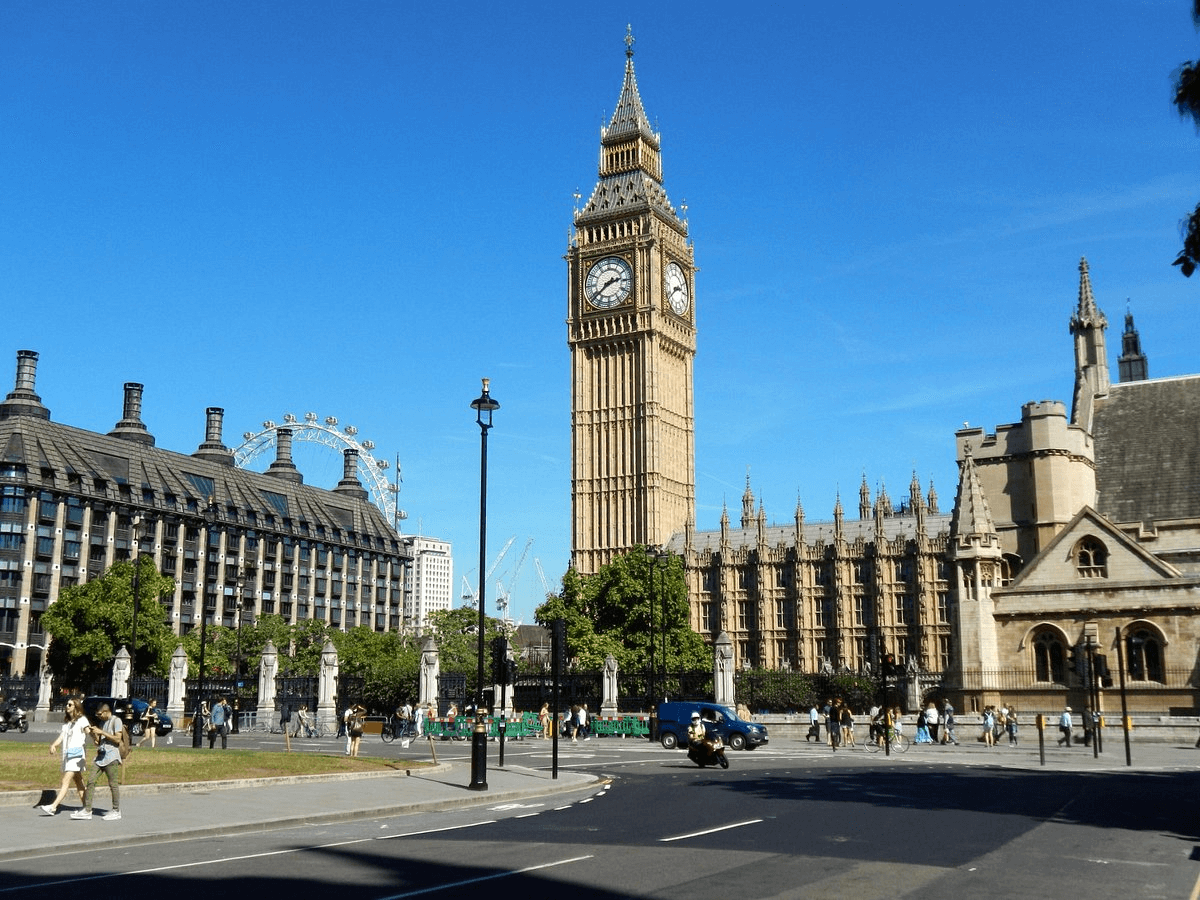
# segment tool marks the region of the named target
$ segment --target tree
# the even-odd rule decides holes
[[[439,654],[439,667],[442,673],[461,673],[467,675],[467,693],[469,697],[475,693],[478,665],[478,610],[470,607],[462,607],[457,609],[436,611],[430,614],[429,621]],[[485,655],[485,679],[494,678],[490,670],[490,646],[493,639],[500,636],[506,636],[503,623],[499,620],[485,615],[484,651]]]
[[[566,623],[568,653],[576,669],[593,670],[601,668],[610,653],[624,672],[649,671],[652,641],[656,667],[676,671],[710,668],[712,656],[702,637],[689,627],[689,603],[682,559],[673,555],[659,559],[640,546],[614,559],[593,576],[582,576],[572,568],[564,578],[562,594],[548,599],[535,613],[535,618],[543,627],[562,618]]]
[[[42,624],[52,639],[47,655],[48,665],[60,682],[82,690],[110,676],[113,659],[122,646],[131,648],[134,599],[133,583],[134,561],[117,561],[99,578],[63,589],[58,598],[42,615]],[[137,559],[139,588],[136,672],[165,676],[177,641],[168,624],[167,611],[158,598],[174,592],[174,580],[158,572],[150,557]]]
[[[396,710],[405,699],[415,700],[418,688],[420,650],[412,637],[394,632],[379,633],[366,626],[359,626],[344,632],[332,632],[331,636],[338,651],[340,672],[350,675],[360,676],[364,679],[362,700],[369,708],[386,714]]]
[[[1200,61],[1185,62],[1174,74],[1175,90],[1174,102],[1181,117],[1191,119],[1200,130]],[[1181,224],[1183,247],[1174,264],[1179,266],[1183,276],[1190,277],[1200,263],[1200,203]],[[1195,26],[1200,29],[1200,0],[1193,0],[1192,18]]]

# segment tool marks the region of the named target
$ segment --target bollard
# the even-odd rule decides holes
[[[1040,764],[1043,766],[1045,765],[1045,742],[1044,738],[1045,720],[1045,716],[1039,713],[1036,717],[1036,725],[1038,736]]]

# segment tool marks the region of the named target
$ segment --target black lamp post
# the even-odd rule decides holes
[[[132,578],[133,598],[130,656],[130,671],[131,677],[136,677],[137,663],[137,623],[140,606],[140,591],[141,525],[140,516],[135,514],[132,521],[133,540],[136,546],[133,556],[134,569]]]
[[[232,734],[239,734],[240,702],[242,683],[242,666],[241,631],[243,622],[244,602],[244,593],[246,580],[244,574],[240,574],[237,579],[236,594],[237,623],[236,630],[236,657],[234,687],[234,712],[230,730]]]
[[[217,514],[215,498],[211,495],[207,501],[203,516],[206,527],[204,553],[204,576],[201,586],[201,624],[199,670],[196,701],[194,705],[192,746],[199,749],[202,745],[203,734],[200,718],[200,710],[205,690],[205,664],[207,604],[208,566],[208,550],[215,527]]]
[[[476,720],[472,737],[472,772],[469,790],[487,790],[486,772],[487,768],[487,739],[483,705],[485,622],[486,523],[487,473],[487,434],[492,425],[492,414],[501,405],[490,396],[489,389],[490,379],[482,378],[482,395],[469,405],[477,412],[477,422],[481,430],[479,584],[477,595],[478,609],[477,656],[477,683]]]

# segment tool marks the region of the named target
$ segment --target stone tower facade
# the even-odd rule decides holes
[[[696,268],[686,223],[670,202],[663,186],[660,136],[651,128],[640,98],[634,72],[632,35],[627,33],[625,74],[620,97],[609,124],[601,130],[599,179],[584,208],[576,211],[568,255],[568,342],[571,357],[572,513],[572,565],[582,574],[592,574],[616,555],[638,545],[659,548],[694,519],[694,413],[693,368],[696,345],[694,277]]]

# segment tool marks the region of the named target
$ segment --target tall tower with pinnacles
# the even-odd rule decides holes
[[[651,128],[640,98],[634,71],[632,29],[626,35],[626,61],[621,94],[608,125],[601,130],[599,178],[584,208],[576,210],[568,254],[568,341],[571,361],[572,509],[572,565],[582,574],[592,574],[615,556],[637,545],[660,547],[695,519],[693,363],[696,351],[695,262],[686,221],[669,200],[663,182],[660,135]]]

